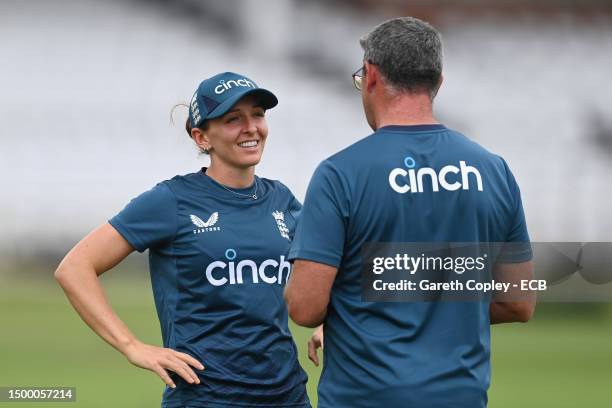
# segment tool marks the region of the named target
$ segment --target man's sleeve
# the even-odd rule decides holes
[[[164,183],[160,183],[152,189],[131,200],[123,210],[108,221],[134,248],[140,252],[152,247],[161,246],[168,243],[174,239],[177,228],[177,201],[173,192]]]
[[[506,237],[504,248],[498,258],[498,262],[509,263],[516,263],[530,261],[533,257],[529,236],[519,187],[512,173],[504,161],[504,165],[506,170],[508,186],[511,193],[514,205],[513,213],[510,219],[508,233]]]
[[[323,161],[316,170],[309,184],[296,233],[289,255],[289,260],[302,259],[339,267],[342,259],[349,214],[348,188],[338,171],[330,161]]]

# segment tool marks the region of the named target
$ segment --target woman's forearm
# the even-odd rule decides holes
[[[124,354],[137,340],[133,334],[115,313],[109,304],[95,269],[84,260],[72,259],[69,255],[60,265],[55,272],[55,277],[66,294],[70,302],[85,323],[109,344]]]
[[[136,338],[114,312],[108,302],[98,276],[114,267],[123,260],[134,250],[129,244],[111,225],[107,223],[102,225],[90,233],[71,250],[62,261],[55,272],[55,278],[63,289],[72,305],[85,323],[107,342],[125,355],[132,344],[137,343]]]

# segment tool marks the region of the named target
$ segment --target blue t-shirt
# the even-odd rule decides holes
[[[461,134],[440,125],[386,126],[321,163],[315,172],[309,186],[289,258],[309,260],[337,267],[338,273],[332,288],[325,326],[324,366],[319,385],[319,407],[383,407],[474,408],[486,406],[490,374],[490,323],[487,302],[365,302],[361,300],[361,249],[365,243],[388,242],[525,242],[529,240],[518,186],[503,159],[491,153]],[[514,263],[531,259],[530,249],[521,254],[515,254]]]
[[[288,328],[288,318],[283,292],[291,267],[287,257],[301,205],[281,182],[256,177],[258,199],[232,193],[206,175],[204,170],[162,182],[134,199],[118,214],[108,222],[139,252],[149,249],[150,271],[155,302],[160,322],[164,346],[192,355],[207,368],[203,371],[194,370],[200,375],[201,385],[191,385],[172,373],[177,388],[165,388],[162,407],[200,406],[204,407],[310,407],[305,388],[307,377],[297,361],[297,351]],[[255,186],[232,190],[247,196],[253,193]]]

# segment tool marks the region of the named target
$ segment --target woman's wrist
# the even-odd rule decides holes
[[[124,355],[127,357],[134,349],[138,347],[141,343],[139,340],[134,337],[129,337],[120,341],[119,341],[116,348]]]

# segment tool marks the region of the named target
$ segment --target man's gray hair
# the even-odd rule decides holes
[[[423,90],[428,91],[432,99],[437,91],[442,71],[442,42],[440,33],[431,25],[421,20],[411,17],[399,17],[384,22],[376,27],[368,34],[361,39],[360,43],[364,51],[364,60],[376,65],[392,87],[400,91],[414,91]]]

